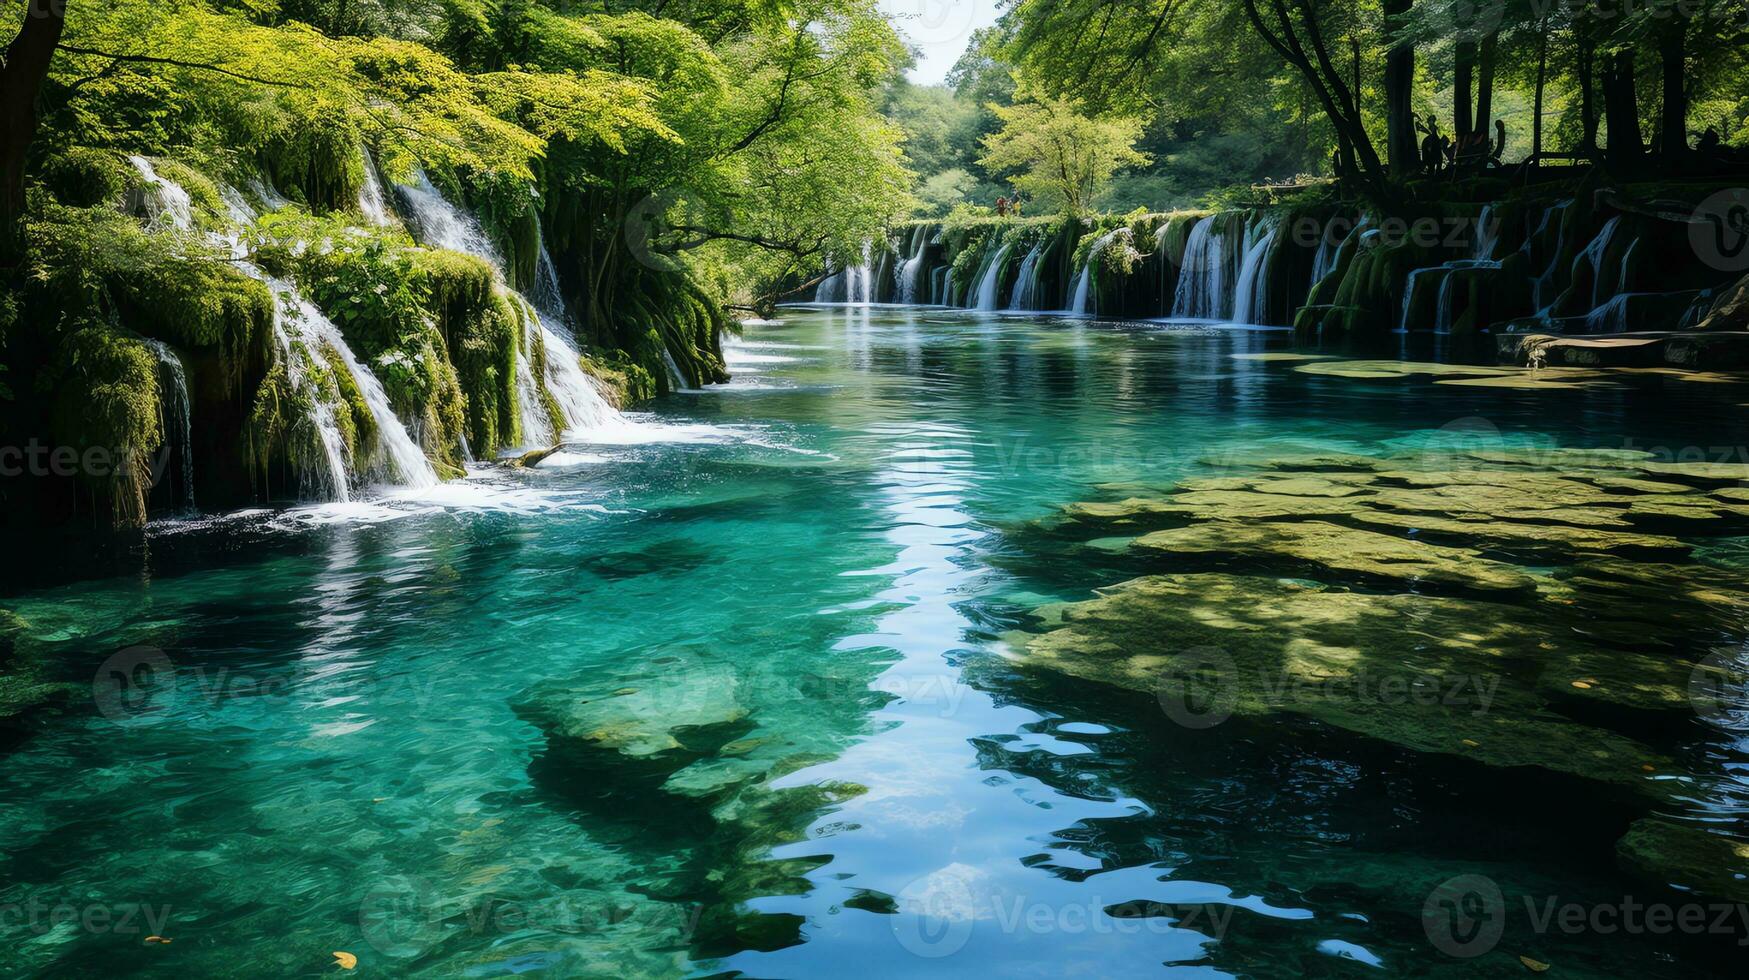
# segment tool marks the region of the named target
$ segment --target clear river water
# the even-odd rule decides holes
[[[1381,453],[1439,445],[1728,448],[1749,431],[1745,389],[1654,374],[1551,390],[1439,385],[1431,375],[1354,377],[1297,371],[1281,332],[882,308],[788,309],[729,345],[732,385],[672,396],[598,442],[576,444],[531,472],[490,468],[429,491],[156,524],[141,554],[49,588],[12,587],[0,603],[24,619],[59,676],[84,690],[0,742],[0,933],[8,975],[332,976],[336,950],[358,957],[358,976],[1122,976],[1166,970],[1207,976],[1522,975],[1524,955],[1567,976],[1691,976],[1742,969],[1749,924],[1706,936],[1557,927],[1543,910],[1683,900],[1619,869],[1615,842],[1649,807],[1595,780],[1424,752],[1288,713],[1185,726],[1153,698],[1027,665],[1011,648],[1041,604],[1088,599],[1129,572],[1037,545],[1032,524],[1122,485],[1172,483],[1238,451]],[[1674,761],[1687,789],[1650,808],[1672,819],[1741,830],[1749,813],[1749,736],[1693,716],[1641,734]],[[1454,956],[1428,923],[1437,885],[1477,875],[1501,889],[1503,934],[1476,958]],[[1710,536],[1693,559],[1737,576],[1749,573],[1749,540]]]

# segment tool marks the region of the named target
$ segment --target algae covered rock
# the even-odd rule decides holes
[[[1650,881],[1680,887],[1709,897],[1737,903],[1749,903],[1749,841],[1731,838],[1705,828],[1656,817],[1649,817],[1635,822],[1616,846],[1617,859],[1625,869]]]
[[[1135,547],[1170,554],[1262,559],[1285,558],[1319,567],[1328,572],[1344,572],[1403,584],[1424,583],[1493,592],[1526,592],[1534,589],[1535,581],[1511,565],[1483,558],[1474,550],[1454,548],[1318,521],[1272,523],[1220,521],[1148,534],[1135,541]]]
[[[1413,750],[1460,756],[1494,766],[1532,766],[1659,794],[1643,767],[1665,770],[1672,765],[1655,750],[1616,733],[1572,721],[1554,712],[1535,685],[1543,659],[1573,645],[1533,610],[1482,601],[1403,594],[1371,595],[1260,577],[1208,573],[1148,576],[1104,590],[1093,600],[1041,609],[1044,633],[1014,638],[1016,657],[1025,664],[1157,696],[1170,717],[1192,726],[1233,715],[1296,714]]]
[[[520,715],[543,730],[551,747],[578,758],[604,757],[672,772],[738,738],[752,727],[747,710],[736,696],[737,680],[729,668],[699,668],[639,678],[617,678],[580,686],[551,686],[537,690],[515,706]]]

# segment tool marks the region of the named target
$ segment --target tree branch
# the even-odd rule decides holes
[[[60,50],[72,54],[105,58],[117,63],[150,64],[213,72],[243,81],[283,88],[310,88],[307,84],[265,78],[235,71],[213,64],[185,61],[180,59],[134,54],[120,54],[62,44]]]

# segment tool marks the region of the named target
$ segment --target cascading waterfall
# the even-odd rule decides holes
[[[976,300],[976,309],[983,311],[992,311],[997,309],[1001,273],[1012,247],[1011,243],[1002,243],[989,263],[979,287]]]
[[[1586,317],[1586,333],[1619,333],[1629,330],[1628,317],[1630,297],[1634,294],[1620,293],[1590,311]]]
[[[134,155],[127,158],[144,181],[136,207],[147,217],[147,230],[152,231],[162,230],[166,224],[177,230],[190,230],[193,225],[192,201],[187,191],[178,184],[158,175],[153,165],[142,156]]]
[[[1273,255],[1279,228],[1272,222],[1260,237],[1248,248],[1242,261],[1240,274],[1236,287],[1233,321],[1242,324],[1263,324],[1268,317],[1268,264]]]
[[[368,222],[374,226],[385,227],[394,222],[389,210],[380,176],[372,156],[368,150],[361,148],[360,152],[363,160],[364,168],[364,181],[359,191],[358,200],[358,207]]]
[[[1092,271],[1095,264],[1101,257],[1104,251],[1121,229],[1115,229],[1095,241],[1089,250],[1087,259],[1079,275],[1069,309],[1074,314],[1080,316],[1097,316],[1097,299],[1092,294]]]
[[[851,305],[868,305],[872,303],[873,272],[871,264],[872,246],[864,243],[862,264],[829,274],[816,289],[815,303],[841,303]]]
[[[1308,291],[1324,279],[1333,270],[1340,243],[1330,235],[1331,227],[1326,227],[1314,256],[1310,281]]]
[[[288,357],[288,372],[299,389],[308,383],[301,357],[293,350],[294,342],[302,341],[308,356],[318,356],[323,347],[332,349],[351,376],[378,430],[378,461],[373,465],[359,466],[356,459],[353,465],[367,481],[386,481],[417,489],[435,486],[439,481],[432,465],[395,414],[380,381],[356,357],[337,326],[297,292],[295,285],[269,276],[265,280],[278,298],[276,325],[283,353]],[[330,478],[341,488],[340,500],[347,499],[344,490],[347,482],[343,443],[334,422],[332,407],[322,398],[312,398],[322,418],[318,425],[330,463]]]
[[[1609,218],[1599,232],[1586,247],[1582,254],[1593,270],[1593,285],[1590,306],[1594,309],[1601,305],[1608,297],[1616,292],[1613,284],[1606,291],[1603,274],[1603,260],[1621,220],[1619,215]]]
[[[292,284],[268,277],[252,264],[242,260],[237,235],[213,234],[212,242],[227,249],[239,271],[265,282],[275,294],[275,336],[294,388],[310,395],[311,423],[322,446],[322,466],[311,473],[311,483],[329,497],[344,502],[351,498],[344,439],[335,420],[334,407],[309,376],[304,359],[294,349],[294,341],[301,341],[312,356],[322,344],[334,349],[373,416],[386,466],[363,474],[417,488],[430,487],[438,482],[434,469],[393,411],[378,379],[356,358],[337,327],[300,295]],[[129,158],[149,189],[145,203],[151,210],[148,221],[155,226],[166,222],[181,231],[192,228],[191,200],[185,189],[157,174],[150,161],[138,156]],[[220,189],[233,220],[240,225],[254,220],[254,210],[231,188]],[[184,455],[186,492],[192,505],[192,460]],[[183,381],[183,398],[186,405],[186,385]]]
[[[1450,334],[1454,318],[1454,300],[1453,285],[1458,277],[1449,271],[1441,282],[1435,305],[1435,334]]]
[[[1492,204],[1483,207],[1476,223],[1472,258],[1476,260],[1491,260],[1498,241],[1498,226],[1492,219]]]
[[[692,390],[669,351],[664,349],[662,353],[666,371],[672,390],[677,391],[687,391]]]
[[[897,272],[897,291],[900,302],[909,305],[917,305],[919,290],[919,277],[928,247],[928,226],[920,225],[914,230],[908,256]]]
[[[1009,308],[1016,310],[1032,310],[1034,302],[1036,267],[1043,254],[1043,245],[1035,245],[1024,258],[1019,268],[1018,277],[1011,294]]]
[[[1533,255],[1535,247],[1552,225],[1556,230],[1556,238],[1550,256],[1533,285],[1533,305],[1545,315],[1553,303],[1554,297],[1545,297],[1559,274],[1559,262],[1565,243],[1564,213],[1574,202],[1566,200],[1545,209],[1537,230],[1526,242],[1523,249],[1527,255]]]
[[[494,267],[497,286],[510,301],[521,323],[522,343],[518,352],[517,395],[525,442],[551,446],[571,434],[623,421],[623,417],[609,405],[581,366],[580,354],[559,331],[563,321],[556,268],[543,242],[540,251],[536,291],[540,304],[533,303],[510,287],[503,259],[499,256],[477,221],[442,195],[423,171],[415,170],[415,184],[395,187],[418,238],[427,244],[469,254],[485,260]],[[559,405],[565,431],[554,431],[539,390],[542,385]],[[529,352],[537,347],[543,349],[544,377],[536,379]]]
[[[160,364],[160,379],[163,392],[160,401],[167,441],[174,435],[177,439],[168,448],[180,457],[180,487],[173,487],[173,491],[179,491],[180,509],[192,512],[195,508],[191,404],[185,369],[180,357],[165,343],[149,338],[144,341],[156,356]]]
[[[1411,330],[1413,326],[1410,321],[1418,292],[1422,288],[1424,279],[1436,277],[1441,279],[1441,287],[1449,277],[1450,269],[1446,266],[1436,266],[1411,269],[1405,284],[1403,306],[1398,329],[1405,331]]]
[[[1209,216],[1197,222],[1189,237],[1171,316],[1177,318],[1223,320],[1230,316],[1237,270],[1236,249],[1240,242],[1239,236],[1230,235],[1231,216],[1218,214]]]
[[[1077,283],[1070,307],[1070,311],[1077,316],[1086,316],[1090,313],[1089,306],[1091,287],[1091,275],[1092,261],[1090,256],[1088,263],[1084,265],[1077,279]]]

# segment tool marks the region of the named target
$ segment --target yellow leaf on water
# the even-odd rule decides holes
[[[335,965],[345,970],[351,970],[356,967],[358,960],[356,955],[343,951],[334,951],[332,955],[335,957]]]
[[[1479,747],[1480,743],[1470,739],[1463,739],[1462,744],[1469,747]]]
[[[1545,972],[1550,969],[1550,964],[1539,961],[1527,956],[1519,956],[1521,963],[1533,972],[1540,973]]]
[[[1590,689],[1592,685],[1584,681],[1571,681],[1571,686],[1578,689],[1585,690]]]

